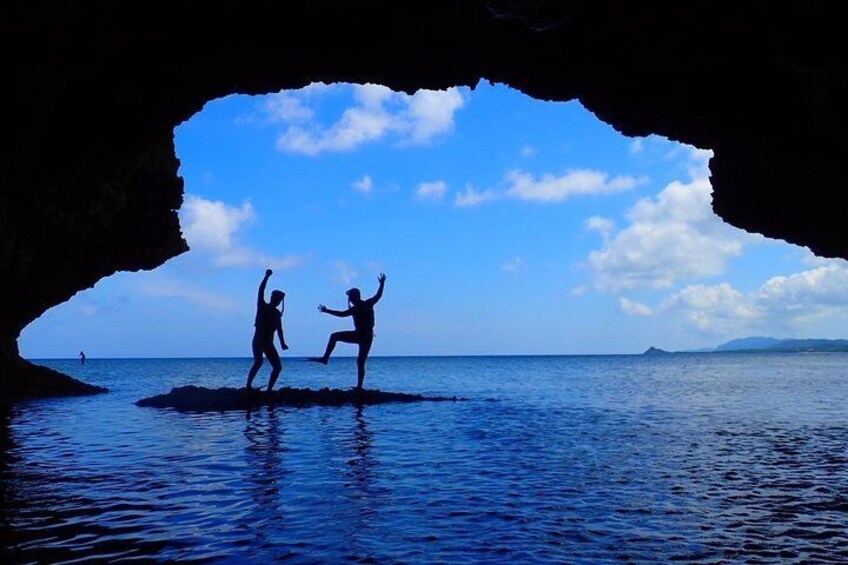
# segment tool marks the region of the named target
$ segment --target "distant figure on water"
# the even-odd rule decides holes
[[[365,300],[361,299],[361,291],[357,288],[350,288],[346,293],[348,300],[348,309],[343,311],[331,310],[322,304],[318,307],[320,311],[337,317],[353,317],[354,327],[353,331],[336,332],[331,334],[323,356],[310,358],[307,360],[327,365],[335,347],[338,342],[358,344],[359,348],[357,363],[358,374],[357,389],[362,390],[365,376],[365,364],[372,345],[374,334],[373,330],[375,324],[374,307],[381,298],[383,294],[386,277],[385,273],[378,276],[379,287],[375,295]]]
[[[271,364],[272,370],[267,388],[270,393],[282,369],[280,357],[274,345],[274,333],[278,335],[281,348],[285,350],[290,349],[285,342],[282,325],[282,317],[284,310],[284,303],[285,293],[280,290],[273,290],[270,296],[270,302],[265,302],[265,291],[268,280],[273,273],[271,269],[268,269],[259,287],[258,292],[255,328],[252,344],[254,362],[248,373],[246,388],[251,390],[253,381],[263,362],[263,354]]]
[[[84,352],[85,351],[80,351],[79,355],[81,363],[81,364],[85,364],[86,360],[86,356]]]

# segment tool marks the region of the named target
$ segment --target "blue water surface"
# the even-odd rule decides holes
[[[46,365],[111,390],[105,395],[26,402],[0,418],[0,535],[5,563],[245,562],[340,563],[846,563],[848,553],[848,353],[641,356],[371,358],[366,387],[390,391],[464,397],[467,401],[334,407],[280,408],[193,414],[135,406],[135,401],[185,384],[242,387],[250,359],[173,359],[41,361]],[[327,367],[285,358],[281,386],[347,388],[355,383],[355,360],[338,357]],[[259,385],[267,380],[267,365],[256,379]]]

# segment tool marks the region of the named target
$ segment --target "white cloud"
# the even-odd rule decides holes
[[[581,195],[608,194],[621,192],[632,189],[646,180],[627,176],[617,176],[610,179],[606,173],[592,170],[579,169],[569,171],[561,176],[546,174],[536,180],[532,174],[515,170],[507,173],[506,177],[510,185],[506,192],[507,196],[523,200],[542,202],[561,202],[571,197]]]
[[[480,191],[468,183],[464,191],[456,193],[455,204],[458,207],[472,207],[498,198],[500,196],[495,191],[489,190]]]
[[[559,176],[548,173],[537,179],[533,174],[517,170],[508,171],[503,180],[508,187],[501,191],[491,190],[477,190],[469,185],[464,192],[457,195],[456,206],[473,206],[489,201],[505,198],[544,203],[558,203],[575,196],[609,194],[617,193],[629,190],[645,182],[647,179],[628,176],[618,176],[610,178],[608,174],[598,171],[583,169],[576,169]]]
[[[351,285],[357,276],[357,272],[349,264],[344,261],[336,261],[330,264],[333,271],[333,277],[334,281],[346,285]]]
[[[292,255],[279,257],[265,254],[242,244],[238,240],[240,231],[255,220],[256,214],[251,204],[247,201],[239,207],[230,206],[223,202],[206,200],[194,195],[187,195],[183,206],[180,211],[180,217],[182,232],[191,249],[211,256],[213,264],[220,267],[256,267],[283,270],[301,265],[305,260],[301,257]]]
[[[772,331],[776,328],[796,327],[815,320],[837,315],[848,315],[848,269],[845,262],[835,261],[827,265],[787,276],[770,277],[757,291],[743,293],[727,283],[706,286],[702,285],[688,286],[668,297],[660,306],[664,311],[682,313],[698,330],[717,333],[738,333],[742,330]]]
[[[267,97],[265,104],[265,111],[269,118],[273,122],[304,122],[313,118],[314,114],[313,110],[305,106],[300,98],[284,92],[281,92]]]
[[[454,125],[454,114],[465,105],[465,100],[459,89],[451,88],[445,91],[419,90],[408,100],[408,115],[402,116],[409,129],[409,142],[415,144],[422,144],[437,136],[452,130]]]
[[[370,176],[366,175],[361,179],[353,183],[352,186],[355,190],[364,194],[372,193],[373,189],[373,181]]]
[[[687,286],[664,301],[661,307],[664,311],[677,311],[683,314],[689,322],[702,332],[729,333],[735,333],[761,315],[752,307],[749,298],[726,282],[715,285],[695,285]]]
[[[502,266],[502,271],[509,273],[515,273],[521,270],[525,267],[525,262],[521,257],[517,256],[505,262]]]
[[[588,218],[585,225],[587,230],[597,232],[601,235],[605,242],[609,239],[609,237],[615,228],[615,222],[611,219],[598,216],[593,216]]]
[[[690,173],[697,175],[690,183],[672,182],[654,197],[645,198],[636,203],[626,215],[630,224],[614,234],[607,232],[603,247],[590,253],[589,264],[595,275],[595,285],[599,290],[610,291],[638,288],[669,288],[679,281],[695,280],[717,276],[723,273],[729,260],[740,255],[745,244],[765,240],[762,236],[751,234],[725,224],[711,209],[712,187],[704,174],[706,161],[711,153],[693,149],[690,156]],[[604,224],[590,218],[586,226],[604,233]]]
[[[416,189],[415,193],[418,198],[424,200],[441,200],[446,192],[447,190],[447,185],[444,181],[440,181],[426,182],[420,183]]]
[[[622,311],[626,314],[636,316],[648,316],[652,315],[652,310],[645,304],[623,297],[619,297],[619,304]]]
[[[327,152],[341,152],[350,151],[364,144],[391,136],[401,144],[421,145],[451,131],[454,125],[454,114],[465,105],[465,98],[459,88],[450,88],[444,91],[420,90],[412,95],[395,92],[382,85],[353,85],[354,105],[344,110],[337,121],[325,127],[315,120],[315,111],[307,104],[316,101],[327,88],[319,89],[314,87],[277,95],[266,109],[273,119],[288,124],[287,129],[277,137],[276,146],[279,150],[313,156]]]

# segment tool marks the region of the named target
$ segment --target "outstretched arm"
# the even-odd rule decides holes
[[[268,280],[273,272],[271,269],[267,269],[264,277],[259,286],[257,300],[257,304],[264,304],[265,300],[264,296]]]
[[[377,303],[381,298],[383,294],[386,279],[386,275],[381,273],[378,278],[379,284],[379,288],[375,295],[368,300],[372,305]]]
[[[318,308],[322,313],[326,313],[338,317],[347,317],[352,315],[352,310],[350,309],[344,311],[340,311],[334,310],[328,308],[322,304]]]

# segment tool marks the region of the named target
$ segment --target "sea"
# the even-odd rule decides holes
[[[189,413],[134,405],[137,400],[187,385],[243,387],[251,359],[127,359],[45,360],[37,362],[111,390],[103,395],[30,401],[0,415],[0,562],[7,563],[499,563],[617,564],[628,563],[848,563],[848,353],[726,353],[649,356],[379,357],[369,359],[366,389],[458,397],[457,401],[330,407],[266,407],[248,411]],[[348,388],[356,383],[355,359],[337,357],[327,367],[287,357],[278,386]],[[257,385],[267,382],[267,364],[256,379]]]

